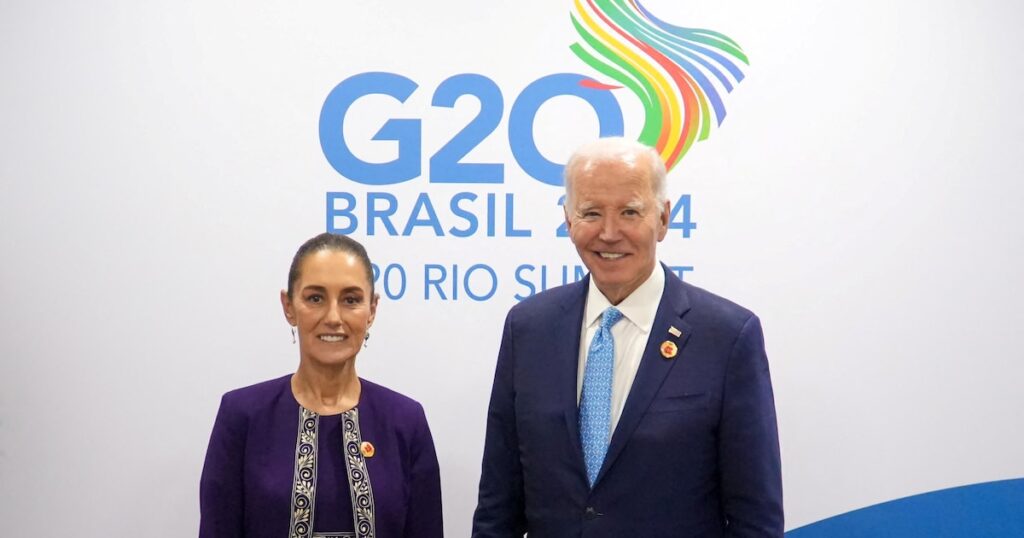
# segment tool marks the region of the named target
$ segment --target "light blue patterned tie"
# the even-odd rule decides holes
[[[614,358],[614,340],[610,330],[624,315],[614,307],[609,307],[603,314],[599,328],[592,340],[588,351],[580,402],[579,425],[588,480],[591,488],[595,482],[604,460],[610,439],[611,421],[611,404]]]

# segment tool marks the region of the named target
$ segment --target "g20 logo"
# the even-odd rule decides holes
[[[339,83],[326,98],[319,118],[319,138],[325,158],[337,172],[350,180],[367,185],[391,185],[420,177],[423,147],[422,120],[418,118],[394,118],[387,120],[371,139],[377,141],[393,141],[397,143],[397,157],[389,162],[371,163],[360,159],[352,150],[342,132],[346,117],[357,106],[360,98],[370,95],[385,95],[403,103],[420,88],[416,82],[402,75],[384,72],[368,72],[355,75]],[[572,96],[580,99],[592,107],[599,120],[599,137],[623,135],[623,115],[619,104],[608,89],[580,74],[561,73],[543,76],[529,84],[516,98],[508,113],[508,137],[511,153],[518,164],[531,177],[548,185],[561,186],[563,165],[551,162],[538,149],[533,135],[535,119],[540,108],[550,99],[561,96]],[[468,124],[430,156],[428,176],[431,183],[469,183],[498,184],[504,182],[504,163],[462,162],[468,154],[496,130],[505,113],[504,96],[495,82],[483,75],[466,73],[448,77],[432,92],[431,107],[452,108],[462,96],[472,96],[480,102],[480,111]]]
[[[371,139],[397,143],[397,157],[387,162],[377,163],[365,161],[355,154],[344,135],[346,116],[358,107],[360,98],[372,95],[384,95],[404,104],[420,86],[403,75],[384,72],[368,72],[355,75],[341,82],[328,95],[320,113],[319,136],[324,155],[335,171],[350,180],[370,186],[392,185],[422,177],[423,120],[419,118],[391,118],[385,122]],[[471,208],[479,198],[474,192],[457,192],[448,202],[452,218],[463,227],[445,226],[436,209],[438,201],[426,192],[419,194],[409,210],[399,216],[401,201],[387,192],[368,192],[362,205],[351,192],[329,192],[327,196],[327,230],[339,233],[354,233],[363,221],[367,233],[409,236],[417,229],[429,230],[438,236],[468,237],[485,231],[487,236],[531,237],[530,229],[516,229],[513,224],[514,193],[504,195],[504,229],[496,230],[495,207],[499,201],[495,193],[486,193],[483,207]],[[623,112],[607,87],[580,74],[560,73],[543,76],[529,84],[517,97],[509,110],[508,137],[511,153],[518,164],[530,177],[548,185],[561,186],[564,165],[552,162],[541,154],[534,139],[534,124],[540,107],[555,97],[568,96],[580,99],[591,107],[597,116],[599,137],[623,135]],[[470,152],[496,130],[504,115],[504,96],[495,82],[483,75],[466,73],[448,77],[434,90],[431,102],[432,107],[453,108],[461,96],[471,96],[480,101],[480,112],[429,157],[428,180],[435,184],[502,184],[505,176],[504,163],[462,161]],[[691,219],[690,195],[684,194],[673,204],[669,227],[680,230],[682,237],[688,237],[696,225]],[[554,236],[568,237],[564,222],[557,225]],[[556,203],[565,203],[562,195]]]

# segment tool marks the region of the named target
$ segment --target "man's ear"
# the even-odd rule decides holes
[[[568,194],[563,199],[563,204],[562,204],[564,219],[566,226],[567,232],[571,230],[572,225],[572,221],[570,217],[569,202]]]
[[[669,222],[671,215],[671,203],[666,199],[663,204],[662,211],[659,217],[659,227],[658,240],[659,242],[663,240],[667,234]]]

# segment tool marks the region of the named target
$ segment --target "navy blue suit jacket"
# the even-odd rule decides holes
[[[760,322],[749,310],[682,281],[666,270],[665,290],[641,362],[594,488],[588,486],[578,429],[577,379],[580,336],[589,278],[535,295],[512,308],[506,319],[489,408],[478,505],[473,522],[474,538],[520,537],[527,532],[530,538],[609,537],[771,537],[784,535],[780,459],[773,396]],[[679,346],[676,358],[664,358],[659,348],[667,340]],[[678,328],[680,337],[669,333],[670,327]]]

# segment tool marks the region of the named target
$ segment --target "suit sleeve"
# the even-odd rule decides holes
[[[734,538],[749,537],[782,537],[784,530],[780,454],[773,394],[760,321],[752,314],[744,324],[730,354],[723,391],[719,444],[722,502],[726,519],[727,536]]]
[[[199,538],[241,538],[243,534],[243,516],[244,506],[243,473],[244,452],[247,423],[241,412],[232,409],[226,395],[221,401],[211,436],[200,481],[200,519]]]
[[[486,434],[477,507],[474,516],[472,538],[521,538],[526,531],[523,482],[515,415],[514,358],[514,341],[511,311],[505,323],[487,417]]]
[[[434,444],[423,409],[418,407],[419,415],[413,440],[409,476],[409,504],[404,533],[405,538],[443,538],[443,523],[440,472]]]

